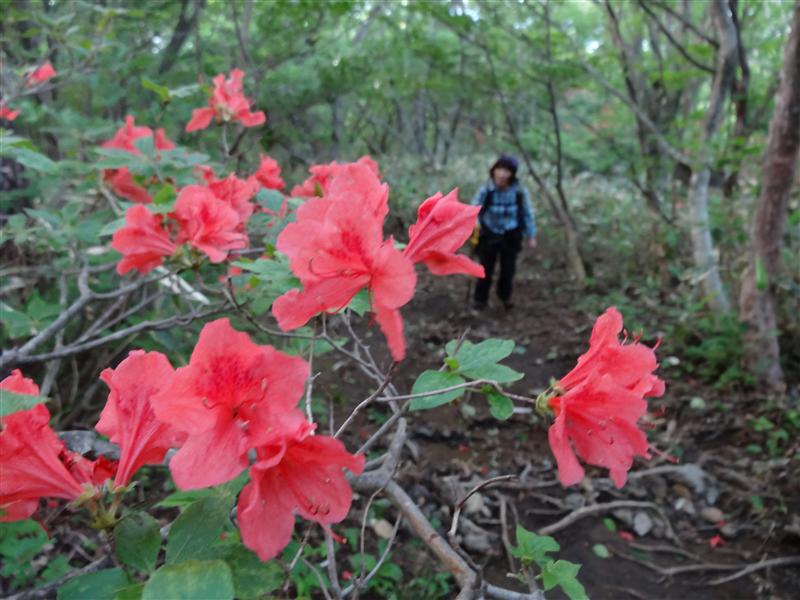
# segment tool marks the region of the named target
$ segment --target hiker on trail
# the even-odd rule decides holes
[[[477,281],[475,290],[474,307],[480,311],[487,306],[495,265],[499,255],[500,263],[500,274],[496,292],[506,310],[513,307],[512,290],[517,258],[525,243],[531,249],[536,247],[536,228],[533,210],[527,189],[517,179],[518,161],[514,156],[502,154],[489,170],[490,180],[482,186],[471,203],[481,207],[478,219],[480,229],[476,251],[480,262],[485,270],[485,278]]]

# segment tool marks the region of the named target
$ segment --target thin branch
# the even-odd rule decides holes
[[[583,507],[572,512],[561,520],[542,528],[538,531],[539,535],[550,535],[567,528],[583,518],[597,514],[611,511],[622,508],[658,508],[651,502],[621,500],[587,506]]]
[[[383,393],[390,383],[394,371],[397,365],[397,362],[393,362],[386,374],[383,381],[375,391],[368,397],[356,406],[336,432],[333,437],[338,438],[361,410],[365,408],[379,397]]]
[[[693,57],[691,55],[681,43],[677,41],[669,30],[660,20],[648,6],[646,2],[642,0],[638,0],[639,6],[652,18],[656,25],[664,34],[676,50],[693,65],[702,70],[712,74],[716,73],[714,69],[702,63]]]
[[[780,566],[786,566],[800,564],[800,554],[794,556],[782,557],[761,561],[747,566],[736,573],[711,581],[708,585],[714,586],[724,584],[759,570]]]
[[[13,364],[20,365],[39,363],[74,355],[145,331],[167,329],[174,326],[185,326],[195,320],[215,315],[226,310],[228,304],[221,304],[208,310],[200,312],[195,312],[185,315],[179,315],[155,321],[144,321],[102,337],[79,344],[69,345],[51,352],[28,356],[18,356],[14,358]]]
[[[462,510],[465,504],[470,497],[479,491],[495,483],[508,481],[516,478],[516,474],[508,474],[494,477],[486,480],[473,487],[460,501],[456,504],[450,530],[449,529],[448,535],[452,541],[457,531],[459,518]]]

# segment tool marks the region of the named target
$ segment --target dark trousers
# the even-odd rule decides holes
[[[487,304],[495,267],[499,255],[500,262],[500,273],[497,288],[497,296],[504,302],[509,302],[511,297],[517,257],[521,249],[522,243],[522,231],[518,229],[507,232],[501,235],[482,229],[476,250],[480,261],[485,270],[485,278],[477,281],[475,292],[475,304]]]

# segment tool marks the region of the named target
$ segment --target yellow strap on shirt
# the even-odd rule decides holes
[[[477,247],[480,234],[480,224],[476,222],[476,225],[470,238],[470,244],[473,249]]]

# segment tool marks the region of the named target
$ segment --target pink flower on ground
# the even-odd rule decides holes
[[[233,69],[227,79],[224,74],[220,74],[213,78],[214,89],[209,100],[209,106],[193,110],[191,119],[185,128],[187,132],[206,129],[210,124],[215,117],[219,122],[238,121],[245,127],[251,127],[263,124],[267,120],[263,111],[251,112],[250,108],[251,102],[244,96],[242,81],[245,73],[239,69]]]
[[[308,364],[299,358],[286,355],[269,346],[260,346],[253,343],[248,335],[234,330],[227,319],[219,319],[204,326],[187,366],[177,369],[169,387],[150,399],[157,418],[188,434],[187,440],[171,460],[170,467],[176,485],[181,489],[194,489],[221,484],[234,478],[248,466],[248,450],[270,442],[287,428],[296,429],[296,423],[303,421],[302,414],[296,407],[303,392],[308,374]]]
[[[11,109],[4,103],[0,102],[0,119],[11,121],[15,120],[19,115],[20,111]]]
[[[664,390],[664,382],[652,373],[658,366],[653,349],[638,343],[623,345],[618,338],[622,330],[622,316],[612,307],[597,319],[591,337],[589,351],[579,358],[577,366],[557,383],[557,389],[564,393],[549,399],[549,407],[557,417],[548,432],[549,443],[557,461],[560,482],[566,486],[577,483],[585,476],[576,454],[587,463],[608,469],[616,487],[623,487],[635,456],[649,457],[649,445],[645,433],[640,429],[639,421],[647,409],[646,397],[660,396]]]
[[[183,188],[178,195],[172,215],[178,222],[180,227],[178,243],[188,242],[206,254],[212,263],[219,263],[226,259],[230,250],[242,249],[247,246],[247,235],[240,230],[241,223],[239,214],[227,203],[217,198],[210,189],[199,185],[188,185]]]
[[[370,165],[363,162],[337,166],[335,174],[327,184],[328,190],[324,198],[312,198],[298,209],[296,222],[288,224],[278,237],[277,248],[289,257],[290,268],[303,284],[303,290],[292,289],[273,303],[273,312],[282,330],[287,331],[301,326],[319,312],[335,312],[345,307],[360,289],[368,288],[376,319],[387,338],[393,358],[400,361],[406,353],[402,319],[398,309],[412,298],[416,282],[413,264],[394,247],[392,240],[383,240],[383,223],[387,210],[388,186],[381,184]]]
[[[352,491],[342,469],[346,468],[355,474],[363,473],[364,455],[350,455],[340,441],[329,437],[309,435],[311,429],[307,425],[300,427],[295,435],[258,448],[256,462],[251,468],[251,482],[245,486],[239,497],[237,514],[243,543],[257,554],[262,561],[270,560],[279,554],[290,541],[295,523],[295,514],[326,527],[347,517],[352,501]]]
[[[259,166],[257,170],[254,174],[255,178],[262,187],[267,189],[282,190],[286,185],[284,181],[281,177],[281,169],[276,160],[271,157],[261,154]]]
[[[114,486],[128,486],[134,473],[145,464],[161,464],[168,449],[180,446],[185,438],[185,434],[157,420],[151,404],[152,397],[168,388],[171,384],[174,371],[166,356],[158,352],[146,352],[142,350],[134,350],[114,369],[106,368],[99,377],[108,385],[110,392],[99,421],[95,427],[97,431],[109,437],[110,441],[120,447],[120,458]]]
[[[30,87],[42,84],[58,74],[57,73],[49,60],[28,74],[26,80],[26,85]]]
[[[112,237],[111,246],[124,256],[117,266],[117,271],[121,276],[134,268],[141,274],[145,274],[163,263],[163,258],[173,255],[177,248],[162,225],[163,215],[153,215],[145,206],[137,205],[128,209],[126,213],[126,225],[115,232]]]
[[[460,273],[482,278],[484,274],[484,268],[463,255],[454,254],[469,238],[473,231],[480,207],[467,205],[458,201],[457,189],[444,196],[440,192],[428,199],[419,206],[417,222],[409,227],[409,241],[403,253],[414,263],[423,262],[434,275],[446,275]]]

